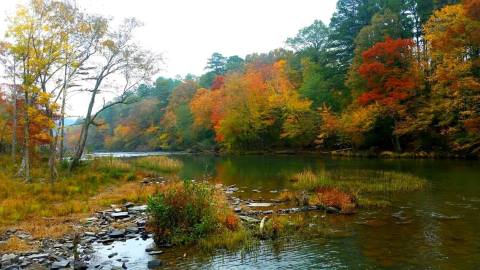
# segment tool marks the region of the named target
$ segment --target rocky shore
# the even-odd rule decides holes
[[[111,245],[118,241],[125,241],[129,239],[152,239],[152,235],[146,231],[147,218],[147,205],[136,205],[132,203],[126,203],[122,205],[113,205],[108,209],[97,212],[91,217],[81,220],[73,227],[72,233],[66,235],[61,239],[35,239],[27,233],[19,230],[10,229],[0,236],[0,241],[6,241],[10,238],[16,237],[38,248],[34,250],[17,253],[2,254],[0,260],[1,268],[10,270],[19,269],[115,269],[120,270],[129,268],[129,259],[121,257],[115,252],[108,254],[108,260],[103,260],[95,257],[95,245]],[[242,190],[234,185],[226,186],[217,183],[216,188],[222,190],[227,196],[230,206],[239,217],[241,221],[252,225],[260,222],[262,217],[274,214],[283,215],[311,211],[321,211],[332,214],[338,214],[342,211],[334,207],[308,206],[300,207],[290,207],[286,202],[275,199],[265,200],[241,199]],[[145,253],[149,255],[158,255],[163,253],[168,246],[153,248],[146,248]],[[157,258],[145,263],[148,268],[157,268],[162,266],[163,262]],[[252,193],[262,193],[257,188]],[[273,194],[279,191],[273,190],[267,192]]]
[[[145,231],[147,217],[146,212],[147,205],[135,205],[131,203],[127,203],[121,206],[112,205],[110,209],[95,213],[95,215],[80,221],[73,229],[74,233],[66,235],[61,239],[48,239],[35,240],[28,233],[11,229],[1,236],[0,241],[5,241],[12,237],[16,237],[34,246],[39,247],[35,250],[19,253],[3,254],[1,257],[1,269],[76,269],[127,269],[129,262],[127,258],[116,258],[117,254],[113,253],[108,255],[111,260],[101,263],[92,263],[95,251],[94,246],[99,244],[106,245],[112,244],[116,241],[124,241],[128,239],[147,239],[153,236]],[[160,260],[153,260],[148,262],[148,266],[152,268],[163,265]],[[160,254],[162,251],[155,249],[149,249],[144,251],[151,255]]]

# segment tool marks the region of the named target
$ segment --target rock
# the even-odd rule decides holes
[[[115,252],[110,254],[109,253],[108,258],[111,258],[119,254],[116,252]]]
[[[152,269],[160,267],[164,264],[163,263],[162,261],[158,259],[153,259],[155,260],[151,260],[147,263],[147,267],[150,269]]]
[[[403,211],[398,211],[400,212],[393,213],[392,216],[393,217],[399,220],[404,220],[407,218],[403,216]]]
[[[153,255],[151,256],[163,254],[163,251],[159,250],[155,250],[157,251],[153,251],[149,252],[149,255]]]
[[[332,214],[336,214],[340,213],[340,209],[339,209],[335,207],[329,207],[331,206],[325,208],[325,209],[327,213]]]
[[[261,191],[257,189],[253,189],[252,192],[260,193]]]
[[[23,240],[31,240],[32,238],[33,237],[29,234],[25,233],[18,233],[20,234],[15,235],[19,238]]]
[[[273,205],[270,203],[259,203],[251,202],[253,203],[249,203],[248,206],[251,207],[269,207]]]
[[[247,216],[240,215],[239,218],[244,221],[250,223],[258,223],[261,221],[258,219]]]
[[[22,268],[18,265],[12,265],[8,266],[4,267],[6,268],[1,268],[4,270],[21,270]]]
[[[129,213],[127,212],[114,212],[116,213],[112,213],[109,215],[113,218],[118,219],[125,218],[129,217]]]
[[[74,270],[84,270],[88,269],[88,265],[85,262],[81,261],[75,261],[74,264]]]
[[[129,227],[125,230],[128,232],[134,234],[138,233],[139,231],[138,227]]]
[[[52,264],[51,269],[60,269],[69,267],[70,263],[70,261],[68,260],[60,260],[62,261],[57,261]]]
[[[90,222],[88,223],[94,222],[98,220],[99,219],[95,217],[91,217],[89,218],[85,218],[84,221],[86,222]]]
[[[262,214],[268,215],[273,214],[273,210],[267,210],[262,212],[264,213]]]
[[[1,260],[2,264],[6,264],[5,263],[9,264],[14,263],[18,260],[18,256],[14,254],[4,254],[3,256],[2,254]]]
[[[39,260],[40,259],[44,259],[48,257],[50,255],[45,253],[44,253],[42,254],[33,254],[27,257],[27,259],[31,260],[35,260],[35,259]]]
[[[461,217],[457,215],[449,216],[439,213],[431,213],[431,217],[439,220],[453,220],[460,219]]]
[[[242,211],[241,207],[235,207],[234,210],[235,213],[240,213]]]
[[[128,208],[136,206],[135,205],[135,204],[131,202],[128,202],[124,204],[124,207],[128,209]]]
[[[113,231],[109,233],[109,237],[114,238],[119,238],[124,236],[125,234],[125,230],[113,230]]]
[[[271,190],[270,193],[278,193],[278,191],[276,190]]]
[[[127,269],[127,267],[125,263],[126,262],[119,262],[118,261],[114,262],[111,266],[111,270],[120,270]]]
[[[128,212],[130,213],[141,212],[145,212],[147,210],[148,206],[146,205],[143,205],[139,206],[135,206],[128,208]]]
[[[85,231],[84,236],[90,237],[94,237],[97,235],[93,232],[86,232]]]

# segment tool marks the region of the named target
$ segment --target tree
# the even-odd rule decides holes
[[[355,39],[362,28],[370,24],[372,16],[378,11],[377,5],[372,5],[373,0],[339,0],[337,3],[337,9],[332,16],[330,23],[330,28],[329,47],[335,59],[336,64],[339,65],[340,69],[346,72],[353,58],[355,46]]]
[[[478,153],[480,149],[480,64],[480,29],[479,2],[474,0],[464,2],[464,4],[446,6],[442,9],[435,12],[425,26],[425,32],[432,64],[433,73],[429,78],[432,94],[432,111],[435,116],[432,125],[437,127],[439,133],[447,137],[451,148],[455,150],[471,153]]]
[[[31,143],[30,124],[33,119],[40,119],[31,117],[38,111],[37,105],[44,105],[46,109],[50,107],[50,97],[49,93],[42,92],[36,84],[51,66],[53,66],[57,60],[57,53],[59,45],[59,37],[55,31],[59,28],[54,28],[53,20],[49,20],[54,14],[54,6],[42,1],[32,1],[30,10],[21,5],[17,10],[16,16],[11,19],[9,28],[7,32],[7,36],[11,41],[8,49],[13,58],[19,62],[20,66],[21,91],[23,96],[23,133],[24,140],[23,147],[24,152],[22,164],[18,173],[24,175],[26,181],[30,181],[30,159]],[[52,119],[46,119],[48,122]],[[44,32],[45,29],[50,30]]]
[[[225,57],[221,54],[216,52],[216,53],[211,54],[213,55],[208,59],[207,65],[205,69],[213,72],[218,75],[224,74],[226,72],[226,68],[227,58]]]
[[[296,36],[292,38],[288,38],[286,42],[288,46],[292,48],[296,51],[313,51],[313,53],[317,53],[323,51],[327,48],[328,42],[328,38],[330,34],[328,27],[320,20],[315,20],[312,24],[304,28],[300,29]]]
[[[11,154],[13,163],[17,162],[16,161],[17,147],[17,126],[18,118],[17,107],[17,103],[19,88],[17,84],[17,71],[19,68],[19,63],[9,52],[10,44],[1,41],[0,46],[0,60],[4,66],[5,74],[5,80],[12,82],[8,87],[11,91],[11,96],[12,114],[11,118],[12,122],[11,152]]]
[[[85,80],[94,82],[89,90],[91,94],[86,116],[82,125],[82,129],[70,167],[72,169],[77,165],[83,154],[90,126],[95,123],[96,117],[104,110],[115,105],[130,102],[133,91],[140,83],[150,80],[152,76],[156,73],[156,64],[158,57],[150,52],[140,49],[132,40],[133,31],[141,24],[134,19],[127,19],[123,23],[117,30],[110,30],[106,34],[100,41],[98,45],[98,54],[91,68],[86,75]],[[122,84],[117,86],[120,90],[120,94],[113,102],[105,103],[95,114],[93,110],[96,98],[102,91],[103,86],[110,78],[115,77],[113,74],[117,74],[122,75],[123,80],[114,79]]]
[[[382,13],[375,14],[372,19],[371,24],[362,28],[355,40],[355,53],[352,64],[350,67],[346,83],[352,92],[354,98],[358,97],[362,92],[366,90],[365,81],[357,72],[364,59],[363,57],[363,53],[377,43],[384,41],[387,36],[394,39],[402,38],[402,27],[398,16],[394,13],[387,9]]]
[[[225,70],[227,73],[230,72],[242,72],[244,69],[244,63],[245,61],[240,57],[236,55],[235,55],[227,58],[225,66]]]
[[[395,129],[400,121],[401,122],[407,109],[406,100],[417,94],[417,92],[420,88],[418,70],[414,64],[413,41],[409,39],[395,39],[388,38],[383,42],[379,42],[363,53],[363,62],[357,71],[366,82],[367,91],[360,95],[357,100],[361,106],[365,106],[374,103],[378,104],[384,115],[391,118]],[[396,151],[401,151],[400,143],[398,134],[395,131],[392,135],[392,141]]]
[[[163,126],[163,136],[166,145],[173,147],[190,147],[193,141],[194,135],[192,129],[194,118],[190,110],[189,104],[194,96],[196,91],[200,86],[194,81],[188,79],[177,86],[173,91],[167,108],[165,114],[162,119],[161,122]]]

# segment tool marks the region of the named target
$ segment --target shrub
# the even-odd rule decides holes
[[[229,216],[234,214],[228,207],[223,194],[218,191],[211,185],[207,183],[194,183],[188,182],[172,182],[161,192],[153,196],[148,199],[148,211],[151,217],[150,222],[150,227],[155,235],[155,242],[161,244],[167,243],[176,244],[185,244],[197,241],[221,229],[235,230],[238,226],[238,221]]]

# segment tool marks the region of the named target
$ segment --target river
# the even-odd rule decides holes
[[[480,163],[476,161],[454,160],[396,160],[327,158],[311,155],[271,156],[267,155],[251,156],[212,156],[168,153],[174,157],[182,160],[184,165],[179,174],[183,179],[198,179],[208,175],[213,182],[240,187],[241,191],[237,196],[242,198],[269,199],[275,196],[273,192],[291,188],[292,184],[289,180],[292,175],[308,168],[316,172],[327,171],[341,171],[371,170],[407,172],[428,179],[428,187],[422,191],[389,195],[390,207],[375,209],[360,209],[357,214],[346,216],[326,215],[325,222],[337,232],[331,235],[304,235],[294,238],[266,241],[247,252],[226,252],[220,251],[213,255],[206,256],[189,247],[166,250],[159,258],[168,263],[166,268],[177,269],[372,269],[480,269]],[[112,252],[118,252],[120,256],[128,257],[130,269],[144,269],[147,261],[152,258],[143,251],[152,243],[140,240],[129,240],[106,247],[99,246],[96,256],[103,257]]]

